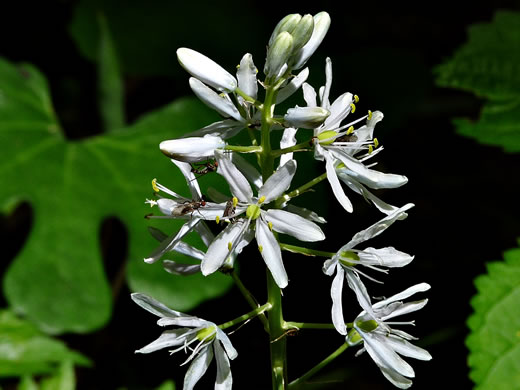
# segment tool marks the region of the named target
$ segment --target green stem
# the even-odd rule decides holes
[[[261,153],[263,149],[261,146],[246,146],[232,145],[228,145],[226,146],[225,146],[224,150],[228,150],[245,153],[252,153],[256,152],[257,153]]]
[[[255,298],[245,286],[235,271],[231,271],[231,276],[240,291],[250,306],[254,309],[261,307]],[[258,318],[260,319],[263,325],[266,332],[268,332],[268,325],[267,318],[264,313],[261,313]]]
[[[267,303],[249,312],[230,321],[224,323],[220,325],[219,326],[220,329],[225,329],[245,321],[258,315],[263,313],[265,311],[269,311],[272,307],[270,303]]]
[[[311,141],[305,141],[305,142],[289,147],[272,151],[271,155],[275,158],[287,153],[302,151],[307,151],[311,150],[309,148],[312,146],[310,142]]]
[[[347,349],[350,346],[346,343],[345,343],[330,355],[315,366],[303,375],[289,384],[289,389],[294,390],[300,385],[327,365]]]
[[[287,329],[335,329],[334,325],[330,323],[311,323],[297,322],[289,321],[285,323],[286,330]],[[354,323],[346,323],[347,328],[352,328],[353,324]]]
[[[301,247],[293,245],[281,243],[279,243],[281,249],[284,250],[294,253],[297,253],[302,254],[308,256],[315,256],[326,257],[330,258],[337,254],[333,252],[331,252],[321,251],[308,248]]]

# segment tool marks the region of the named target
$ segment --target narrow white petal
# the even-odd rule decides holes
[[[210,346],[206,346],[203,350],[199,352],[198,356],[194,359],[186,373],[183,386],[183,390],[192,390],[196,384],[205,373],[210,364],[213,357],[213,350]]]
[[[317,105],[317,95],[315,90],[312,86],[307,83],[304,83],[302,87],[304,96],[304,99],[308,107],[316,107]]]
[[[382,322],[392,318],[403,315],[420,310],[428,303],[428,299],[424,299],[419,301],[413,302],[402,303],[390,313],[387,315],[382,317]]]
[[[241,173],[224,153],[220,151],[215,151],[215,156],[218,163],[218,167],[217,172],[225,178],[228,183],[232,194],[237,197],[240,201],[248,203],[252,200],[253,192],[250,185],[244,175]]]
[[[241,90],[252,98],[256,99],[258,90],[257,75],[258,71],[256,67],[253,62],[252,55],[248,53],[243,56],[240,62],[240,65],[237,71],[238,86]]]
[[[381,371],[387,380],[389,380],[392,384],[398,388],[403,389],[407,389],[412,386],[412,381],[409,379],[399,374],[395,371],[391,369],[388,369],[383,367],[379,367]]]
[[[166,306],[153,298],[141,293],[131,293],[131,299],[141,307],[151,313],[157,316],[162,317],[192,317],[188,315],[171,309]]]
[[[186,334],[190,329],[184,328],[178,329],[168,330],[164,332],[160,335],[158,339],[140,349],[135,351],[135,353],[141,353],[145,354],[153,352],[165,348],[172,347],[184,344],[186,340]]]
[[[204,275],[208,275],[218,270],[222,265],[230,254],[228,244],[237,241],[243,233],[244,224],[248,221],[239,221],[229,225],[221,232],[217,235],[209,247],[204,258],[201,263],[201,270]]]
[[[333,157],[326,153],[325,154],[327,178],[330,184],[334,194],[336,198],[343,208],[348,212],[352,212],[353,210],[352,204],[348,198],[345,194],[342,187],[336,174]]]
[[[331,276],[334,272],[334,270],[338,263],[338,260],[335,258],[330,258],[332,259],[327,259],[324,263],[322,267],[322,270],[326,275]]]
[[[169,260],[163,260],[163,268],[168,272],[175,275],[179,275],[183,276],[190,275],[200,272],[200,265],[188,264],[180,263],[175,261]]]
[[[256,224],[256,239],[258,244],[262,249],[261,254],[277,285],[281,288],[285,288],[288,283],[288,277],[283,264],[280,247],[276,239],[266,223],[260,218],[258,218]]]
[[[285,129],[282,138],[280,142],[280,149],[291,147],[295,145],[297,141],[295,137],[297,130],[298,129],[289,127]],[[289,153],[286,153],[281,156],[279,163],[279,167],[284,165],[289,160],[293,159],[293,152]]]
[[[361,263],[367,265],[377,265],[387,267],[402,267],[410,263],[414,258],[413,256],[397,250],[393,247],[389,247],[377,249],[370,247],[360,252],[357,253]]]
[[[235,349],[232,345],[230,340],[226,333],[219,328],[216,328],[217,335],[216,337],[222,344],[225,349],[226,353],[231,360],[234,360],[238,355],[237,351]]]
[[[346,277],[349,287],[355,292],[358,302],[362,308],[365,312],[369,313],[372,318],[377,321],[378,319],[376,315],[373,310],[370,298],[365,286],[357,274],[347,269],[346,272]]]
[[[277,232],[290,235],[302,241],[311,242],[320,241],[325,239],[325,235],[318,225],[298,215],[283,210],[275,209],[270,209],[264,214],[267,221],[273,223],[273,230],[277,231]]]
[[[420,360],[427,361],[433,359],[430,353],[424,349],[414,345],[409,342],[408,341],[396,336],[391,335],[387,337],[386,342],[391,348],[401,355],[408,357],[414,358]]]
[[[367,351],[376,363],[381,367],[393,370],[402,375],[408,377],[414,377],[415,374],[413,368],[394,351],[386,341],[386,337],[375,332],[367,333],[361,331],[360,334],[362,334]],[[360,330],[357,327],[358,333]]]
[[[279,104],[295,93],[302,85],[307,79],[309,74],[309,68],[304,68],[298,75],[291,79],[291,81],[285,86],[279,90],[276,100],[276,104]]]
[[[326,59],[326,65],[325,69],[326,81],[325,85],[322,91],[320,91],[320,95],[321,107],[328,109],[329,109],[330,106],[329,99],[330,90],[332,82],[332,67],[331,60],[328,56]]]
[[[320,12],[314,16],[314,27],[312,35],[308,42],[301,48],[295,56],[295,60],[293,65],[293,69],[298,69],[302,67],[317,49],[323,40],[330,26],[331,20],[329,14],[326,12]]]
[[[373,308],[378,308],[383,307],[393,302],[400,301],[405,299],[419,292],[423,292],[428,290],[432,287],[426,283],[421,283],[410,287],[403,291],[390,297],[375,304]]]
[[[163,327],[168,326],[178,326],[188,328],[198,328],[207,326],[209,322],[194,316],[190,317],[180,317],[176,318],[168,317],[164,317],[158,320],[157,323],[158,325]],[[193,329],[193,334],[196,334],[197,330]]]
[[[193,199],[197,200],[202,198],[202,196],[198,182],[196,177],[192,171],[192,166],[188,163],[172,159],[171,161],[179,168],[184,176],[191,193]]]
[[[319,223],[326,223],[327,221],[322,217],[313,211],[309,210],[305,208],[289,204],[289,205],[286,206],[286,210],[292,213],[297,214],[310,221],[316,222]]]
[[[231,118],[240,121],[245,120],[241,117],[240,113],[234,104],[228,99],[220,95],[196,78],[192,77],[189,80],[190,87],[197,97],[205,104],[216,111],[225,118]]]
[[[259,198],[265,196],[264,204],[266,204],[279,197],[288,189],[295,174],[297,165],[295,160],[290,160],[282,166],[269,177],[264,184],[260,189],[258,193]]]
[[[187,70],[189,73],[203,82],[215,88],[220,91],[231,92],[235,90],[238,84],[236,79],[229,73],[219,65],[207,57],[191,49],[185,48],[179,48],[177,51],[177,55],[179,62],[183,68]]]
[[[243,122],[230,119],[226,119],[221,121],[215,122],[205,127],[190,133],[185,134],[182,138],[195,137],[202,137],[206,135],[218,136],[223,139],[227,139],[232,137],[245,127],[245,125]]]
[[[171,158],[186,162],[200,162],[214,157],[215,150],[226,147],[226,142],[217,136],[207,135],[203,137],[193,137],[170,140],[161,142],[159,147],[164,154]]]
[[[340,126],[341,121],[347,117],[351,110],[351,104],[353,100],[353,95],[347,92],[339,96],[332,104],[329,109],[331,114],[326,120],[324,124],[324,128],[328,129],[332,129],[336,128]]]
[[[347,334],[347,330],[343,314],[342,301],[342,293],[344,278],[344,269],[338,266],[336,275],[333,280],[331,288],[332,308],[331,315],[332,313],[332,321],[336,329],[340,334],[345,335]]]
[[[215,390],[231,390],[233,381],[230,367],[230,363],[228,357],[219,342],[213,342],[214,353],[217,365],[217,372],[215,384]]]
[[[231,160],[238,170],[243,173],[246,178],[251,182],[256,189],[259,189],[263,184],[262,176],[258,170],[244,158],[238,153],[231,153]]]

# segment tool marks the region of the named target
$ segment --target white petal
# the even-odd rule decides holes
[[[423,292],[428,290],[432,287],[426,283],[419,283],[421,284],[414,285],[403,291],[377,303],[374,306],[374,308],[379,308],[387,305],[390,303],[403,300],[413,295],[418,292]]]
[[[205,253],[199,249],[192,246],[182,241],[181,241],[174,247],[174,251],[181,254],[191,257],[195,259],[200,260],[204,257]],[[199,225],[201,224],[197,224],[197,226]]]
[[[336,275],[333,280],[331,288],[332,308],[331,315],[332,313],[332,321],[336,329],[340,334],[345,335],[347,334],[347,330],[343,314],[342,303],[342,293],[344,278],[344,271],[342,267],[337,267],[337,271]]]
[[[257,98],[258,86],[257,79],[256,74],[257,76],[258,71],[256,67],[253,62],[252,55],[248,53],[243,56],[240,62],[240,66],[237,72],[238,85],[241,90],[249,96],[255,99]]]
[[[236,167],[237,167],[239,171],[243,173],[246,178],[253,184],[256,189],[258,189],[263,185],[262,176],[258,170],[244,158],[238,153],[231,153],[231,160]]]
[[[419,301],[413,302],[402,303],[395,308],[387,315],[381,318],[383,322],[394,317],[411,313],[421,309],[428,303],[428,299],[424,299]]]
[[[221,232],[217,235],[209,247],[201,264],[201,270],[203,275],[208,275],[218,270],[222,265],[230,254],[228,244],[239,240],[244,233],[244,225],[248,221],[238,221],[238,222],[230,224]]]
[[[158,320],[157,323],[158,325],[163,327],[168,326],[179,326],[187,328],[197,328],[209,326],[213,323],[206,321],[194,316],[191,317],[179,317],[181,318],[164,317]],[[196,334],[198,330],[194,329],[192,333]]]
[[[330,113],[329,111],[323,108],[319,107],[295,107],[287,110],[287,112],[284,116],[284,120],[286,124],[292,127],[310,129],[314,129],[318,127],[329,117]]]
[[[178,329],[168,330],[164,332],[160,335],[158,339],[140,349],[135,351],[135,353],[141,353],[145,354],[153,352],[165,348],[172,347],[184,344],[186,340],[186,334],[190,329],[184,328]]]
[[[273,224],[273,230],[277,231],[277,232],[290,235],[302,241],[311,242],[320,241],[325,239],[325,235],[318,225],[300,216],[283,210],[275,209],[269,209],[265,214],[265,219]]]
[[[336,198],[343,208],[348,212],[352,212],[353,210],[352,204],[348,198],[345,194],[337,176],[336,171],[334,165],[334,161],[332,157],[329,153],[324,153],[325,158],[326,162],[326,166],[327,178],[330,184],[334,194]]]
[[[219,65],[207,57],[193,50],[186,48],[179,48],[177,51],[177,56],[181,66],[189,72],[189,73],[203,82],[215,88],[220,91],[231,92],[235,90],[237,86],[237,80],[229,73]]]
[[[375,320],[379,320],[373,310],[369,295],[367,291],[365,286],[357,274],[347,269],[346,272],[346,276],[349,287],[355,292],[358,302],[364,311],[369,314]]]
[[[256,239],[258,244],[262,249],[261,254],[277,285],[281,288],[285,288],[288,283],[288,278],[283,264],[280,247],[276,239],[266,223],[260,218],[258,218],[256,224]]]
[[[251,202],[253,194],[251,187],[242,173],[241,173],[224,153],[220,151],[215,151],[215,156],[218,163],[218,167],[217,172],[225,178],[228,183],[232,194],[237,197],[240,201],[248,203]]]
[[[162,317],[192,317],[188,315],[171,309],[166,306],[153,298],[141,293],[132,293],[131,296],[132,300],[140,306],[149,312],[157,316]]]
[[[179,168],[184,176],[188,186],[193,199],[197,199],[197,200],[202,198],[202,196],[198,182],[196,177],[192,171],[192,166],[188,163],[172,159],[171,161]]]
[[[414,377],[415,374],[413,368],[396,353],[386,342],[386,337],[375,332],[367,333],[361,331],[360,334],[362,334],[367,351],[376,363],[378,366],[393,370],[402,375],[408,377]],[[360,330],[356,327],[359,333]]]
[[[291,147],[295,145],[297,141],[295,137],[297,130],[298,129],[289,127],[285,129],[281,140],[280,141],[280,149]],[[284,165],[289,160],[293,159],[293,152],[289,153],[282,154],[280,158],[279,165],[280,166]]]
[[[316,107],[317,105],[317,95],[315,89],[307,83],[304,83],[302,87],[304,96],[304,99],[308,107]]]
[[[199,235],[206,246],[209,246],[210,244],[213,240],[215,236],[214,235],[209,228],[205,222],[201,221],[200,223],[195,225],[195,230]]]
[[[369,239],[377,236],[389,227],[397,220],[399,220],[406,216],[406,211],[415,205],[411,203],[409,203],[382,219],[371,226],[370,227],[355,234],[349,243],[342,249],[344,250],[355,247],[356,245]]]
[[[183,136],[183,138],[192,137],[202,137],[206,135],[218,136],[223,139],[227,139],[234,136],[241,130],[245,127],[244,123],[239,121],[228,119],[226,119],[221,121],[215,122],[205,127],[195,131],[187,134]]]
[[[399,374],[395,371],[391,369],[388,369],[383,367],[379,367],[385,378],[389,380],[392,384],[398,388],[403,389],[407,389],[412,386],[412,381],[409,379]]]
[[[233,383],[229,360],[227,356],[219,342],[213,342],[214,353],[217,365],[217,372],[215,386],[215,390],[232,390],[232,383]]]
[[[189,233],[200,220],[197,218],[193,218],[186,222],[176,234],[171,236],[167,239],[161,242],[158,248],[157,248],[146,258],[143,260],[147,263],[154,263],[167,252],[172,251],[174,247],[178,244],[187,233]]]
[[[316,222],[319,223],[326,223],[327,221],[322,217],[313,211],[297,206],[290,204],[286,206],[286,210],[292,213],[297,214],[310,221]]]
[[[330,90],[332,82],[332,69],[331,60],[328,56],[326,59],[325,76],[326,74],[326,82],[324,87],[323,90],[320,90],[320,95],[321,107],[328,109],[329,109],[330,106],[329,99]]]
[[[279,104],[295,93],[302,85],[307,79],[309,74],[309,68],[304,68],[298,75],[291,79],[291,81],[285,86],[279,90],[276,100],[276,104]]]
[[[239,121],[243,120],[238,110],[232,102],[224,97],[221,96],[212,89],[207,86],[197,78],[191,77],[189,80],[190,87],[197,97],[205,104],[216,111],[225,118],[231,118]]]
[[[213,349],[209,346],[205,347],[193,361],[187,371],[184,379],[183,390],[192,390],[196,384],[204,374],[209,366],[213,357]]]
[[[238,355],[237,351],[235,349],[232,345],[230,340],[226,333],[219,328],[216,328],[217,335],[216,337],[222,344],[225,349],[226,353],[231,360],[234,360]]]
[[[420,360],[427,361],[433,359],[430,353],[424,349],[414,345],[407,341],[399,337],[393,336],[395,335],[391,335],[386,338],[386,343],[399,354],[404,356],[414,358]]]
[[[203,137],[193,137],[170,140],[164,141],[160,143],[160,150],[169,157],[178,160],[188,162],[197,162],[207,160],[213,157],[216,149],[223,148],[227,145],[219,136],[206,135]]]
[[[324,263],[322,267],[322,270],[326,275],[331,276],[334,272],[334,270],[338,263],[338,260],[335,258],[330,258],[332,259],[327,259]]]
[[[175,275],[179,275],[183,276],[190,275],[200,272],[200,265],[188,264],[179,263],[175,261],[169,260],[163,260],[163,268],[168,272]]]
[[[379,249],[369,247],[360,252],[357,253],[361,263],[365,265],[376,265],[388,267],[402,267],[410,263],[414,258],[414,257],[407,254],[403,252],[399,251],[392,247],[388,247]]]
[[[326,120],[324,124],[324,128],[329,129],[334,129],[340,126],[340,122],[347,117],[351,110],[351,104],[353,100],[353,95],[347,92],[338,97],[330,107],[329,109],[331,114]]]
[[[290,160],[282,166],[269,177],[264,184],[260,189],[258,193],[259,198],[265,196],[264,204],[266,204],[279,197],[288,189],[295,174],[297,165],[295,160]]]
[[[302,67],[316,50],[319,46],[323,40],[330,26],[331,20],[329,14],[326,12],[320,12],[314,16],[314,27],[312,35],[308,42],[296,53],[294,62],[293,69],[298,69]]]

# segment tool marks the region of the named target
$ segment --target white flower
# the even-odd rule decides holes
[[[225,147],[226,143],[221,137],[207,134],[202,137],[191,137],[162,141],[159,146],[160,150],[167,156],[175,160],[187,162],[199,162],[213,158],[214,152],[217,149],[221,149]]]
[[[164,215],[155,218],[187,219],[187,222],[183,225],[179,231],[166,239],[161,240],[161,243],[144,261],[148,263],[154,263],[166,253],[172,251],[179,244],[186,234],[196,229],[204,240],[208,237],[207,228],[202,225],[198,226],[204,220],[213,220],[225,210],[225,204],[220,204],[203,201],[199,186],[190,164],[174,160],[170,160],[181,170],[185,178],[191,193],[192,199],[186,198],[176,193],[153,180],[152,185],[156,192],[164,192],[173,198],[160,198],[157,200],[149,200],[145,201],[152,206],[157,206]],[[205,245],[209,245],[208,241]]]
[[[255,225],[254,233],[261,254],[277,285],[281,288],[287,287],[288,279],[282,260],[280,247],[277,240],[272,231],[291,235],[303,241],[319,241],[325,238],[324,234],[316,224],[296,214],[287,211],[276,209],[263,210],[262,207],[281,196],[289,187],[296,170],[296,162],[291,160],[277,170],[258,190],[258,197],[253,197],[253,191],[246,178],[224,153],[216,151],[215,155],[218,162],[218,171],[228,182],[236,207],[234,218],[246,212],[246,217],[236,219],[225,228],[215,239],[209,247],[201,264],[201,270],[204,275],[211,274],[220,268],[229,255],[235,252],[239,253],[253,238],[253,220]]]
[[[366,229],[359,232],[330,259],[323,264],[323,272],[330,276],[336,271],[336,275],[331,286],[332,310],[332,320],[335,327],[341,335],[347,333],[343,315],[342,296],[343,282],[346,277],[350,289],[355,291],[359,300],[365,299],[362,306],[365,310],[370,311],[369,298],[364,285],[358,275],[368,276],[358,269],[361,265],[371,269],[386,273],[386,267],[403,267],[412,261],[413,257],[392,247],[377,249],[370,247],[363,250],[353,249],[359,244],[380,234],[396,221],[406,218],[406,211],[413,207],[413,204],[407,204]]]
[[[160,318],[157,323],[161,326],[178,326],[182,328],[164,331],[158,339],[135,352],[138,353],[150,353],[165,348],[175,347],[169,352],[172,354],[181,350],[190,350],[191,354],[183,364],[191,362],[184,379],[183,390],[191,390],[207,370],[214,356],[217,364],[217,375],[214,389],[223,390],[230,390],[232,386],[232,377],[229,359],[233,360],[237,356],[237,352],[232,345],[227,335],[214,323],[173,310],[152,298],[141,293],[132,293],[131,298],[141,307]]]
[[[330,115],[326,118],[322,125],[314,129],[315,145],[315,158],[326,162],[327,178],[338,201],[348,212],[352,212],[352,204],[345,194],[341,185],[340,179],[351,189],[373,203],[381,211],[386,214],[390,214],[398,208],[384,202],[367,190],[365,186],[375,189],[386,188],[395,188],[403,185],[408,181],[405,176],[379,172],[364,165],[364,161],[374,156],[384,148],[378,146],[378,141],[373,136],[375,125],[384,117],[381,112],[373,112],[343,126],[341,123],[350,113],[355,111],[358,98],[350,93],[345,93],[340,96],[331,104],[328,99],[332,82],[332,67],[330,58],[326,59],[326,83],[319,91],[320,108],[330,111]],[[304,98],[308,107],[318,107],[316,91],[308,84],[303,83]],[[366,119],[366,123],[355,130],[354,125]],[[368,152],[360,156],[360,152]]]
[[[307,43],[297,52],[294,54],[294,58],[293,62],[292,69],[300,69],[314,53],[319,46],[323,40],[330,26],[331,22],[330,17],[328,13],[323,11],[317,14],[313,17],[314,21],[313,26],[313,31],[311,36]]]
[[[411,378],[415,376],[413,368],[405,361],[399,355],[422,360],[431,360],[431,356],[427,351],[410,343],[409,340],[416,340],[416,338],[401,330],[394,329],[389,326],[396,324],[401,325],[405,324],[414,325],[414,321],[406,322],[390,322],[389,319],[416,311],[425,306],[428,300],[424,299],[419,301],[404,303],[400,301],[417,293],[429,290],[430,286],[426,282],[411,287],[404,291],[389,298],[379,302],[370,307],[371,315],[365,310],[360,313],[354,322],[354,330],[350,330],[347,341],[351,346],[363,341],[363,347],[357,355],[366,350],[388,380],[397,387],[403,389],[409,388],[412,384]]]

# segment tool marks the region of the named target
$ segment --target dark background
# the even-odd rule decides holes
[[[520,166],[520,156],[503,153],[499,148],[484,146],[456,135],[450,120],[455,117],[477,118],[482,101],[468,93],[435,87],[433,67],[449,58],[466,39],[467,25],[478,22],[489,22],[497,9],[520,9],[518,1],[421,3],[414,8],[394,4],[382,6],[369,2],[343,2],[321,1],[319,5],[252,4],[235,1],[217,7],[197,2],[109,2],[98,6],[104,9],[121,56],[125,75],[127,117],[130,121],[181,96],[190,94],[187,75],[176,62],[175,51],[181,45],[201,51],[231,71],[245,52],[251,52],[258,68],[262,70],[266,43],[276,22],[288,13],[315,13],[325,9],[332,16],[332,26],[322,46],[308,64],[311,70],[310,84],[317,86],[324,82],[324,56],[332,58],[334,77],[331,98],[348,90],[360,96],[359,110],[382,110],[386,118],[377,127],[377,136],[386,150],[377,157],[381,171],[407,175],[409,182],[404,188],[377,193],[390,204],[416,203],[406,222],[398,223],[366,246],[392,246],[416,256],[412,264],[383,278],[384,287],[366,282],[372,296],[391,295],[421,281],[432,284],[427,307],[413,317],[418,325],[411,331],[434,356],[431,362],[410,361],[417,373],[413,388],[424,389],[446,386],[465,389],[473,386],[468,376],[465,321],[471,313],[469,301],[474,292],[473,279],[485,271],[485,262],[502,259],[502,251],[515,246],[520,233],[518,202],[520,191],[514,180]],[[0,14],[0,54],[12,61],[32,62],[48,77],[56,111],[71,140],[99,134],[100,122],[96,105],[96,66],[82,55],[68,31],[77,3],[64,1],[32,2],[2,4]],[[78,389],[151,388],[172,377],[180,389],[186,367],[179,368],[181,354],[170,357],[166,350],[145,356],[132,353],[161,334],[153,318],[131,302],[125,289],[116,303],[112,320],[105,329],[86,335],[66,335],[62,338],[96,362],[95,369],[77,369]],[[283,294],[286,320],[317,322],[330,321],[330,279],[321,272],[321,260],[283,254],[291,282]],[[269,389],[268,341],[257,320],[251,322],[230,336],[240,355],[232,364],[236,389]],[[298,201],[303,205],[307,201],[327,216],[327,241],[319,247],[332,252],[348,241],[354,233],[376,222],[382,215],[352,193],[355,211],[351,216],[343,212],[324,183],[318,192]],[[349,350],[313,379],[322,388],[393,389],[366,353],[356,359]],[[307,330],[289,338],[289,373],[294,379],[338,347],[343,340],[333,331]],[[15,257],[31,227],[31,205],[21,205],[11,216],[0,218],[2,243],[9,260]],[[220,324],[249,310],[236,289],[228,295],[194,309],[192,313]],[[107,220],[99,231],[105,258],[124,260],[126,248],[125,228],[117,220]],[[265,274],[254,252],[245,252],[241,260],[243,281],[263,300]],[[345,294],[345,314],[353,318],[359,311],[353,296]],[[214,364],[197,388],[213,388]],[[140,12],[143,3],[147,4],[148,12]],[[115,268],[106,270],[114,278]],[[1,263],[4,271],[10,260]]]

